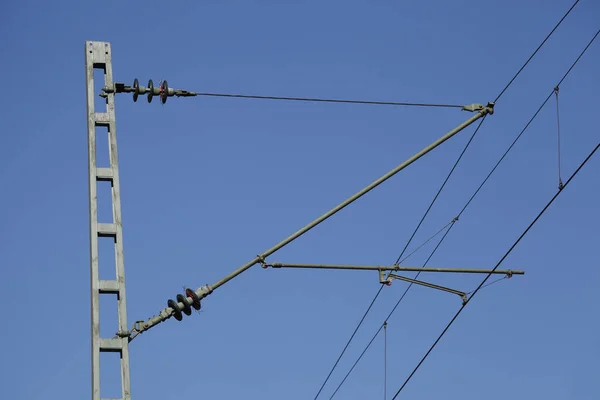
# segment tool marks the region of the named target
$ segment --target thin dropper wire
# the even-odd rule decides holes
[[[330,398],[331,400],[340,389],[354,369],[360,361],[371,345],[380,333],[383,327],[395,311],[406,295],[412,286],[412,282],[405,290],[403,294],[397,302],[384,321],[384,324],[381,324],[367,345],[352,366],[346,374]],[[443,236],[438,243],[423,265],[424,268],[433,256],[451,229],[455,225],[452,223],[446,231]],[[418,277],[420,272],[415,276]]]

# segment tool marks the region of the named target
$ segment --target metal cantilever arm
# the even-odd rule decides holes
[[[481,118],[494,113],[494,102],[486,105],[478,104],[465,106],[463,110],[477,113],[465,121],[391,170],[333,208],[266,251],[258,255],[239,268],[212,285],[208,285],[198,288],[194,293],[198,299],[202,299],[210,294],[216,289],[257,264],[267,264],[264,259],[315,227],[389,179],[463,130]],[[195,301],[192,297],[188,296],[179,301],[171,301],[169,306],[165,308],[157,315],[152,317],[145,321],[137,321],[131,332],[119,332],[118,335],[128,335],[132,339],[139,334],[159,324],[173,316],[181,316],[181,312],[187,310]],[[118,88],[127,91],[131,88]]]

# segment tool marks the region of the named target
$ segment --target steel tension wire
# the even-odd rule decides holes
[[[457,108],[472,111],[472,106],[467,106],[455,104],[425,103],[384,101],[355,100],[351,99],[336,99],[309,97],[300,97],[278,96],[256,95],[221,93],[197,92],[170,88],[166,80],[161,81],[156,87],[151,79],[146,86],[141,86],[137,78],[135,78],[132,86],[125,85],[124,83],[115,83],[113,88],[106,87],[102,89],[101,97],[105,97],[109,93],[133,93],[133,101],[137,102],[139,95],[147,95],[148,103],[151,103],[154,96],[159,96],[161,103],[164,105],[169,97],[216,97],[271,100],[305,102],[336,103],[371,105],[403,106],[410,107],[451,108]]]
[[[197,92],[196,96],[219,97],[239,98],[250,99],[277,100],[286,101],[314,102],[335,103],[360,104],[369,105],[384,105],[399,106],[422,107],[445,108],[463,108],[463,105],[449,104],[423,103],[400,102],[382,101],[355,100],[345,99],[330,99],[322,98],[300,97],[272,96],[235,94],[211,93],[205,93]]]

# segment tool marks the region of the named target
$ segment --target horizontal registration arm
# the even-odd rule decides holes
[[[417,272],[435,272],[458,273],[475,273],[482,274],[489,273],[507,275],[523,275],[525,271],[519,270],[500,270],[472,269],[450,268],[427,268],[415,267],[385,266],[373,266],[353,265],[309,264],[298,264],[276,263],[272,263],[268,264],[263,264],[265,268],[269,267],[276,268],[302,268],[325,269],[361,270],[390,271]]]

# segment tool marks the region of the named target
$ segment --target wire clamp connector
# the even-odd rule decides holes
[[[261,266],[263,269],[267,269],[269,266],[266,261],[264,257],[261,255],[257,255],[258,262]]]

